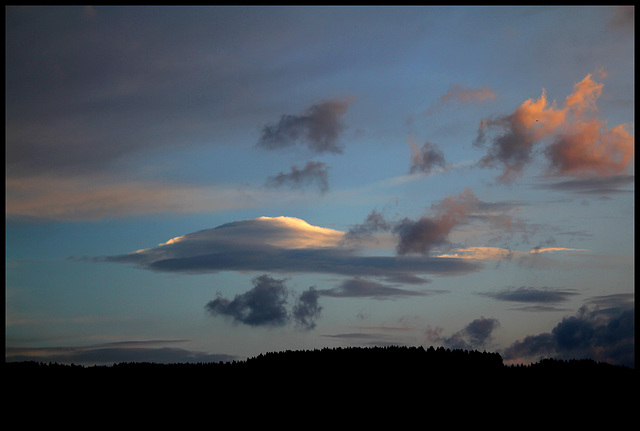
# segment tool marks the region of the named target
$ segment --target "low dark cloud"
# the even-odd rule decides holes
[[[120,342],[78,347],[69,346],[61,347],[29,348],[6,346],[6,360],[11,361],[36,361],[50,363],[72,364],[89,366],[98,365],[111,365],[115,363],[129,362],[178,363],[193,363],[228,362],[240,359],[236,356],[221,354],[211,354],[193,351],[175,347],[166,347],[171,344],[183,343],[183,340],[174,341],[170,340],[155,340],[151,341],[136,341]]]
[[[633,295],[618,295],[614,296],[593,298],[573,316],[566,317],[549,332],[528,336],[514,343],[504,351],[503,356],[507,361],[529,361],[534,362],[543,358],[552,357],[559,359],[581,359],[588,358],[593,360],[634,367],[635,363],[635,340]],[[588,305],[597,305],[591,308]]]
[[[428,174],[437,167],[444,168],[446,163],[445,158],[443,153],[436,144],[426,141],[420,149],[412,145],[412,151],[410,173],[414,173],[419,172]]]
[[[242,294],[236,295],[232,301],[221,296],[209,302],[205,307],[208,312],[214,316],[222,316],[230,318],[233,322],[256,327],[260,326],[279,327],[289,324],[292,320],[299,326],[307,330],[314,329],[316,325],[315,321],[320,317],[322,308],[318,303],[319,293],[312,287],[302,293],[297,299],[290,313],[287,307],[289,297],[294,294],[285,286],[285,279],[277,279],[265,274],[253,279],[254,288]]]
[[[499,321],[494,318],[486,318],[482,317],[469,323],[466,327],[450,336],[440,339],[446,347],[454,349],[460,349],[473,350],[487,347],[492,340],[493,331],[497,329],[500,325]]]
[[[302,169],[295,166],[291,166],[291,171],[287,173],[283,172],[267,179],[266,185],[272,187],[288,186],[292,188],[297,188],[309,186],[315,183],[321,193],[325,193],[329,189],[328,178],[328,169],[326,163],[314,161],[309,161]]]
[[[321,296],[345,298],[362,298],[387,299],[402,297],[423,296],[430,293],[402,289],[390,286],[374,281],[358,278],[354,278],[343,281],[337,288],[319,290],[318,292]]]
[[[308,108],[302,115],[282,115],[277,123],[271,123],[264,126],[257,146],[268,149],[277,149],[294,146],[298,144],[305,145],[314,153],[341,153],[342,149],[338,141],[339,135],[346,128],[341,119],[346,112],[351,102],[347,100],[327,100]]]
[[[479,293],[479,295],[485,296],[503,301],[525,303],[550,304],[554,304],[567,301],[573,296],[577,295],[577,292],[572,291],[544,288],[523,287],[506,289],[498,292],[491,292]]]
[[[582,194],[597,195],[608,195],[618,193],[633,193],[634,175],[613,175],[615,176],[595,177],[581,178],[554,182],[536,185],[536,188],[557,191]]]

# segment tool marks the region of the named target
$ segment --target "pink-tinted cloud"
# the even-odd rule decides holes
[[[444,103],[450,100],[454,100],[462,104],[485,101],[489,99],[495,99],[495,94],[490,87],[486,86],[476,89],[457,84],[454,84],[449,87],[448,92],[441,96],[440,101]]]
[[[396,226],[395,230],[399,237],[397,251],[399,255],[414,253],[426,254],[430,252],[433,247],[445,244],[448,240],[449,235],[454,228],[467,220],[468,215],[481,203],[469,188],[457,196],[451,196],[446,198],[437,206],[433,208],[434,216],[423,216],[417,221],[405,219]]]
[[[624,124],[609,128],[606,122],[598,119],[597,100],[602,94],[603,84],[595,82],[591,73],[575,85],[572,93],[567,96],[563,107],[557,107],[555,101],[550,103],[544,90],[537,100],[528,99],[511,114],[481,122],[475,144],[482,147],[486,144],[486,152],[479,164],[484,167],[502,166],[503,172],[499,179],[504,182],[510,181],[522,173],[523,169],[533,161],[535,147],[544,146],[543,152],[549,163],[547,173],[554,175],[593,176],[611,175],[624,173],[632,164],[634,152],[634,136],[629,133]],[[491,130],[497,130],[497,134],[489,137]],[[599,71],[599,76],[606,77],[606,73]]]

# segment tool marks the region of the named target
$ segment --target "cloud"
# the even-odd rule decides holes
[[[319,294],[313,286],[299,295],[290,313],[287,308],[288,298],[292,293],[286,288],[284,279],[276,279],[264,274],[253,279],[254,288],[242,294],[236,295],[232,301],[220,296],[206,304],[205,309],[214,316],[223,316],[231,318],[233,322],[256,327],[260,326],[277,327],[285,326],[293,320],[298,326],[308,330],[315,329],[316,321],[320,316],[322,308],[318,303]]]
[[[223,354],[213,354],[191,351],[180,348],[165,346],[169,344],[182,343],[186,340],[150,340],[146,341],[128,341],[77,347],[79,346],[49,347],[40,348],[26,347],[15,347],[7,346],[5,358],[9,361],[35,361],[47,363],[57,363],[93,366],[94,365],[111,365],[115,363],[131,362],[176,363],[193,363],[228,362],[239,359],[235,356]]]
[[[275,187],[279,187],[284,185],[288,185],[293,188],[296,188],[309,185],[315,182],[322,193],[326,192],[328,189],[328,170],[326,164],[322,162],[310,161],[301,169],[296,166],[292,166],[290,172],[288,173],[281,172],[275,176],[268,178],[267,182],[267,186]]]
[[[428,293],[401,289],[389,286],[373,281],[357,278],[343,281],[339,287],[328,289],[322,289],[317,292],[322,296],[345,298],[363,298],[386,299],[399,297],[416,296],[421,296],[428,295]]]
[[[316,325],[316,321],[320,316],[322,308],[318,303],[318,301],[320,294],[314,287],[311,287],[302,293],[297,300],[292,311],[292,316],[297,325],[309,330],[314,329]]]
[[[633,186],[634,182],[634,175],[614,175],[612,176],[582,178],[537,185],[536,188],[583,194],[590,194],[607,195],[615,193],[628,193],[633,191],[623,187],[628,186]]]
[[[499,321],[494,318],[488,318],[480,317],[479,319],[475,319],[464,328],[450,336],[441,339],[444,345],[450,348],[457,349],[473,350],[487,347],[489,342],[491,342],[493,333],[500,325]]]
[[[635,361],[634,351],[635,341],[633,295],[627,295],[623,297],[615,296],[618,302],[616,306],[603,309],[584,306],[573,316],[566,317],[549,332],[528,336],[521,340],[515,342],[504,351],[503,356],[507,362],[513,363],[530,361],[534,362],[547,357],[553,357],[557,359],[581,359],[588,358],[593,360],[634,367]]]
[[[359,255],[355,249],[341,245],[344,232],[311,225],[300,219],[288,217],[261,217],[256,219],[234,222],[174,238],[158,246],[122,255],[99,257],[94,261],[134,264],[141,268],[154,271],[192,273],[207,273],[223,271],[294,273],[313,273],[376,277],[413,277],[423,274],[463,274],[480,270],[481,264],[460,259],[443,259],[423,257]]]
[[[427,254],[435,247],[447,243],[449,234],[458,225],[466,221],[470,212],[478,207],[479,201],[469,188],[457,196],[448,197],[434,207],[435,215],[430,217],[424,216],[416,221],[405,218],[393,229],[399,236],[399,241],[397,247],[397,254],[402,255],[413,253]]]
[[[496,96],[493,90],[489,86],[485,86],[478,88],[472,88],[459,84],[451,84],[446,93],[441,96],[437,103],[434,103],[427,111],[427,113],[432,113],[448,103],[453,101],[460,105],[465,105],[473,103],[480,103],[489,100],[495,100]]]
[[[518,288],[511,288],[496,292],[491,292],[477,293],[480,295],[503,301],[524,303],[545,304],[555,304],[568,301],[573,296],[577,295],[577,292],[572,291],[544,288],[536,288],[523,286]]]
[[[353,243],[359,243],[370,238],[373,235],[380,232],[387,232],[392,229],[392,224],[385,220],[384,216],[379,212],[375,210],[372,210],[363,223],[355,225],[346,232],[343,239],[346,244]]]
[[[445,168],[445,160],[444,155],[438,146],[427,141],[420,149],[412,141],[411,146],[412,151],[410,173],[420,172],[422,173],[429,174],[436,167]]]
[[[340,118],[345,114],[351,102],[350,100],[328,100],[309,107],[302,115],[282,115],[276,124],[271,123],[264,126],[257,145],[267,149],[278,149],[292,146],[298,144],[305,144],[313,153],[341,153],[342,149],[338,142],[339,135],[345,127]]]
[[[128,180],[101,175],[64,177],[43,175],[26,178],[6,178],[6,215],[10,218],[21,218],[77,221],[102,219],[108,217],[132,216],[159,213],[177,213],[226,210],[251,207],[270,198],[263,190],[259,191],[232,186],[180,184],[156,181]]]
[[[634,28],[635,16],[634,12],[635,12],[634,6],[624,5],[626,6],[616,6],[610,19],[607,25],[615,29],[628,29],[633,30]]]
[[[575,84],[573,91],[566,99],[563,108],[557,107],[555,101],[549,104],[544,89],[539,99],[526,101],[511,114],[484,120],[480,124],[474,145],[487,151],[478,164],[483,167],[501,166],[504,170],[498,179],[503,182],[509,182],[519,175],[532,162],[535,148],[540,145],[544,146],[543,153],[548,162],[547,175],[594,176],[623,174],[633,161],[634,147],[634,139],[623,124],[610,128],[595,116],[597,112],[596,102],[602,92],[603,85],[594,81],[589,73],[583,80]],[[490,131],[497,131],[494,135],[490,135]]]
[[[252,326],[284,326],[288,320],[288,313],[285,307],[288,293],[284,285],[284,280],[274,279],[265,274],[254,279],[254,288],[246,293],[238,295],[231,301],[220,296],[206,305],[207,311],[214,315],[221,315],[231,317],[233,321]]]

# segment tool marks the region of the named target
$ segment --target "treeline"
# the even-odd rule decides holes
[[[615,378],[635,378],[635,369],[589,360],[567,360],[545,359],[531,365],[505,365],[500,354],[483,351],[456,349],[390,346],[363,348],[359,347],[318,349],[314,350],[292,350],[265,353],[245,360],[211,363],[181,363],[171,364],[140,362],[126,362],[105,366],[88,366],[38,362],[34,361],[5,363],[6,376],[34,377],[61,376],[68,378],[135,376],[197,376],[224,379],[234,379],[255,377],[294,378],[299,375],[332,378],[340,377],[368,379],[411,377],[415,379],[421,377],[435,381],[440,379],[479,378],[508,379],[526,377],[579,376],[587,372],[591,379],[600,376]]]
[[[171,404],[187,409],[214,409],[221,414],[245,405],[263,405],[275,410],[295,404],[300,408],[317,408],[325,405],[340,409],[367,406],[373,415],[377,414],[376,405],[417,411],[427,408],[433,413],[456,412],[462,407],[473,409],[527,409],[540,404],[557,409],[564,408],[570,402],[590,411],[633,411],[637,383],[634,369],[587,360],[567,361],[550,359],[526,366],[505,365],[500,354],[467,350],[413,347],[383,347],[361,348],[354,347],[265,353],[245,360],[211,363],[186,363],[168,364],[141,362],[126,362],[105,366],[87,366],[37,362],[4,362],[3,388],[14,404],[97,406],[117,405],[137,406],[141,403]]]

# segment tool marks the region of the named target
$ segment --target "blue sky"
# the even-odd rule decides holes
[[[177,362],[241,359],[269,351],[376,345],[438,346],[496,351],[509,363],[534,362],[543,357],[589,358],[634,366],[634,7],[6,7],[6,358],[96,364],[130,361]]]

